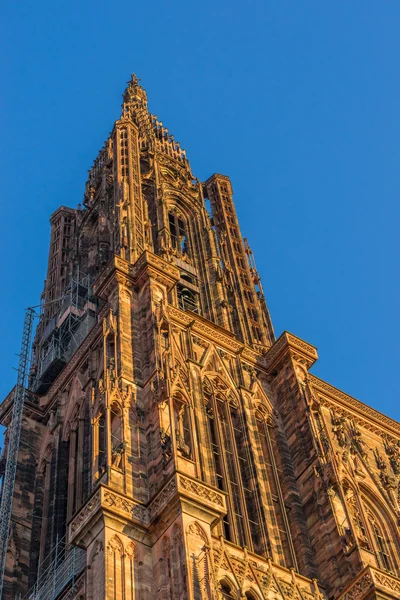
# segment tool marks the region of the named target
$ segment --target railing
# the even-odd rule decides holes
[[[60,542],[56,546],[53,552],[54,558],[48,567],[39,576],[37,581],[25,597],[24,600],[55,600],[60,593],[69,585],[73,588],[75,580],[84,569],[86,564],[86,554],[85,550]]]

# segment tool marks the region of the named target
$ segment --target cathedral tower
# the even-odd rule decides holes
[[[49,260],[24,410],[2,600],[79,600],[294,600],[400,598],[400,540],[399,535],[400,425],[309,373],[318,356],[314,346],[285,331],[276,341],[253,255],[240,231],[229,177],[215,173],[204,184],[194,177],[185,153],[161,121],[149,112],[146,93],[134,75],[123,96],[122,113],[89,172],[83,202],[75,209],[62,206],[52,215]],[[8,427],[13,404],[12,392],[0,407],[1,422]]]

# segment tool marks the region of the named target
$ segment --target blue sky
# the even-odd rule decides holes
[[[318,347],[320,358],[312,372],[348,393],[400,420],[398,378],[400,326],[398,317],[400,94],[398,67],[400,3],[396,0],[337,2],[297,0],[170,2],[68,2],[4,2],[1,17],[1,105],[2,223],[1,366],[0,393],[3,398],[14,383],[25,306],[38,304],[46,270],[50,215],[60,204],[76,206],[82,198],[87,171],[119,113],[123,89],[133,70],[142,79],[152,109],[186,149],[195,175],[205,181],[214,171],[231,176],[242,232],[253,248],[277,335],[287,329]]]

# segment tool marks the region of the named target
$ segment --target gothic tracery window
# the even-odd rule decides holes
[[[233,514],[236,528],[236,540],[238,544],[242,546],[246,544],[245,528],[242,502],[239,479],[235,463],[234,442],[231,433],[231,428],[229,420],[229,413],[225,402],[218,398],[217,402],[219,417],[220,428],[221,427],[225,458],[228,485],[231,496]]]
[[[265,411],[264,406],[255,412],[258,433],[262,451],[269,489],[272,497],[274,511],[277,522],[285,566],[289,567],[294,566],[294,563],[289,543],[289,529],[287,521],[286,511],[281,490],[279,478],[279,471],[275,462],[273,451],[273,441],[271,437],[271,429],[269,424],[268,415]]]
[[[163,562],[163,578],[164,596],[169,600],[173,600],[173,589],[174,583],[172,570],[171,553],[171,547],[170,538],[166,535],[163,540],[162,546]]]
[[[376,515],[368,507],[366,513],[373,537],[379,565],[383,569],[390,572],[394,572],[392,559],[390,553],[387,538],[387,533],[380,523]]]
[[[188,237],[186,229],[186,225],[184,219],[180,215],[175,212],[169,212],[168,216],[169,228],[170,235],[172,248],[177,251],[178,254],[182,256],[189,256],[189,248]]]
[[[244,501],[238,468],[238,462],[235,438],[233,431],[229,400],[218,391],[218,395],[214,393],[205,396],[205,411],[207,416],[209,437],[211,446],[213,469],[215,480],[215,485],[220,489],[229,493],[228,506],[228,513],[223,519],[223,535],[229,541],[233,541],[239,545],[252,545],[246,533]]]
[[[217,416],[213,401],[212,395],[210,395],[205,397],[205,409],[208,421],[208,429],[211,447],[211,454],[215,481],[214,482],[216,486],[222,491],[227,491],[227,487],[225,475],[225,470],[223,464],[223,459],[220,441],[220,434],[218,430]],[[228,541],[232,541],[231,525],[230,520],[230,512],[228,509],[228,513],[223,518],[222,524],[224,536]]]
[[[233,428],[240,471],[241,475],[247,513],[252,541],[254,550],[257,554],[261,554],[266,551],[265,545],[263,542],[262,517],[260,513],[260,500],[258,491],[255,486],[255,477],[254,466],[252,463],[252,458],[249,451],[249,446],[244,423],[243,416],[236,406],[230,404],[230,412]]]

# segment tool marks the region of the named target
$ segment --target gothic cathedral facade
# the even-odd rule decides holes
[[[318,356],[315,347],[287,331],[276,340],[251,249],[240,232],[228,176],[214,174],[204,183],[194,177],[184,151],[158,119],[148,111],[146,93],[133,75],[123,96],[122,113],[89,172],[83,203],[76,209],[61,206],[51,217],[50,251],[40,319],[36,328],[29,388],[25,403],[6,568],[3,599],[60,600],[351,600],[400,598],[400,425],[309,373]],[[9,425],[13,398],[11,392],[0,407],[1,423]]]

